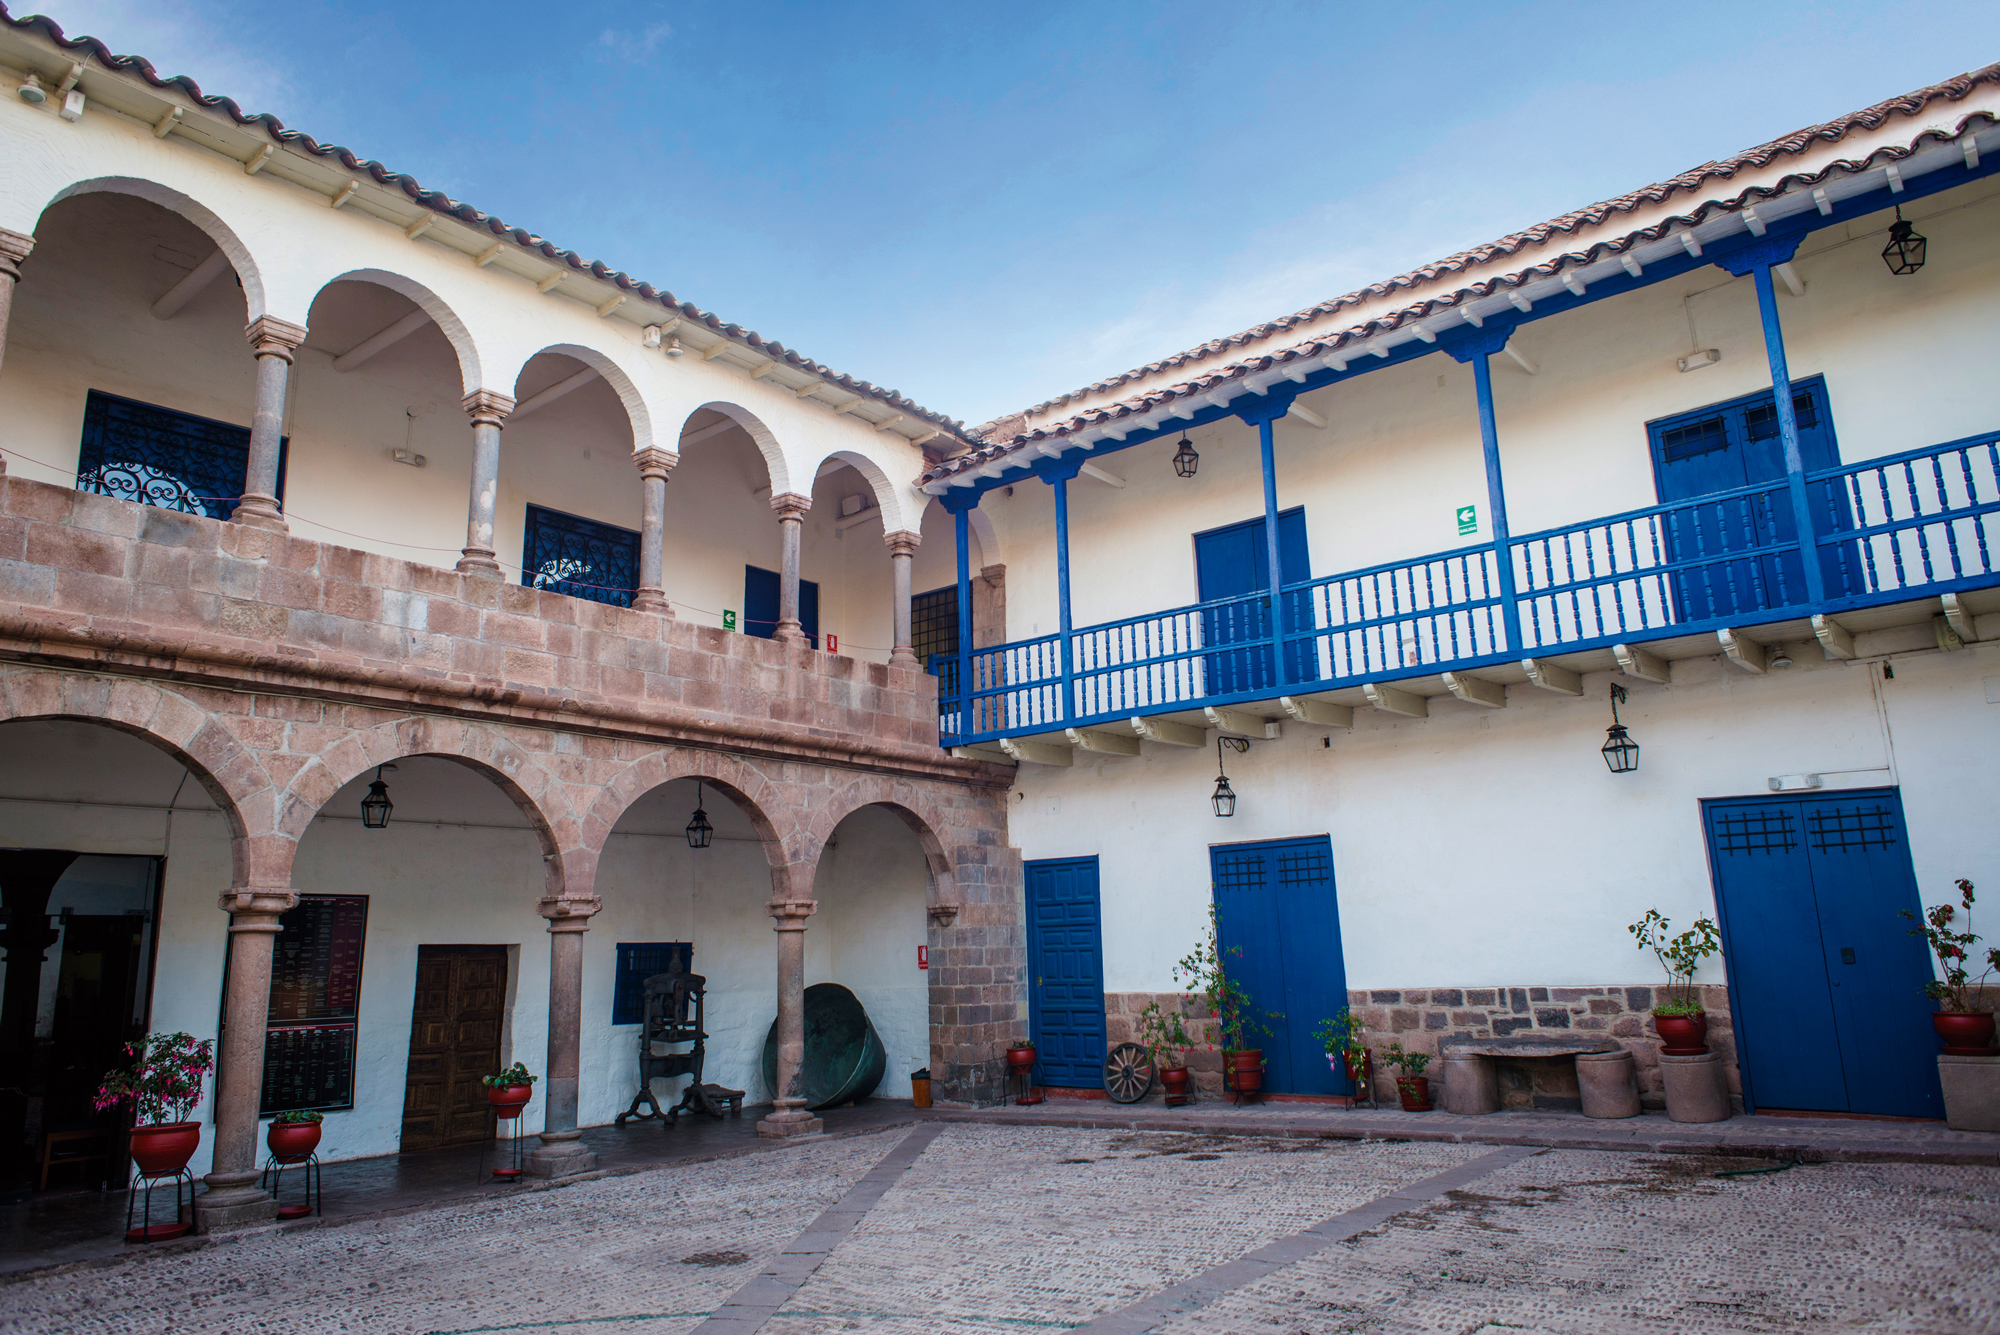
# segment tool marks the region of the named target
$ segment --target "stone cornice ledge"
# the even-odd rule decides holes
[[[670,706],[632,706],[529,687],[448,680],[401,669],[240,651],[222,645],[171,641],[136,629],[113,630],[36,617],[18,606],[0,606],[0,661],[169,680],[213,688],[292,694],[372,708],[411,710],[662,744],[1000,788],[1013,784],[1011,768],[951,757],[940,751],[806,728],[714,717]]]

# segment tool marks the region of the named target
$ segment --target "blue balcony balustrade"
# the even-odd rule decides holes
[[[1816,529],[1806,546],[1819,566],[1825,593],[1818,606],[1810,602],[1792,500],[1784,480],[1711,494],[1512,538],[1507,544],[1522,642],[1507,643],[1505,597],[1494,547],[1467,548],[1288,585],[1282,590],[1287,630],[1274,627],[1268,594],[1247,595],[1079,628],[1069,637],[1072,678],[1066,699],[1061,635],[983,648],[968,655],[969,693],[959,690],[958,660],[939,657],[941,740],[952,745],[1086,726],[1128,717],[1306,693],[1633,642],[1873,605],[2000,583],[1987,527],[2000,507],[2000,433],[1807,474],[1807,501]]]

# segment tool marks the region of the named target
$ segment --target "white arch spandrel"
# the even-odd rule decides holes
[[[146,200],[186,219],[214,241],[230,263],[242,284],[248,320],[252,322],[269,313],[285,319],[293,318],[269,308],[266,277],[267,269],[238,230],[205,204],[176,189],[153,180],[127,176],[102,176],[74,182],[55,192],[37,212],[35,226],[28,229],[34,232],[49,209],[65,200],[94,193],[120,194]],[[303,314],[293,322],[304,324]]]

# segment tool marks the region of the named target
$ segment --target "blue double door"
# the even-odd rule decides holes
[[[1926,948],[1900,912],[1922,912],[1898,793],[1888,788],[1801,799],[1736,799],[1703,804],[1746,1101],[1751,1108],[1812,1110],[1915,1117],[1942,1117],[1942,1099],[1935,1060],[1938,1048],[1925,986],[1933,976]]]
[[[1194,538],[1198,595],[1202,608],[1203,644],[1213,646],[1267,639],[1272,633],[1268,545],[1263,517],[1195,534]],[[1204,655],[1206,695],[1226,695],[1278,685],[1273,656],[1267,644],[1252,648]],[[1279,513],[1278,530],[1282,584],[1298,583],[1310,578],[1308,539],[1302,507]],[[1294,667],[1287,680],[1310,680],[1318,673],[1300,670],[1302,648],[1294,644],[1288,651]],[[1293,612],[1288,629],[1301,629],[1304,600],[1290,594]]]
[[[1030,1034],[1036,1045],[1041,1083],[1060,1088],[1102,1088],[1106,1047],[1098,861],[1096,857],[1032,861],[1025,864],[1028,935]]]
[[[1334,1072],[1314,1032],[1319,1023],[1335,1016],[1347,1005],[1347,990],[1329,838],[1321,836],[1273,841],[1211,846],[1211,867],[1220,946],[1227,973],[1249,994],[1249,1006],[1266,1030],[1257,1039],[1265,1054],[1264,1088],[1272,1092],[1333,1095],[1350,1093],[1344,1072]]]

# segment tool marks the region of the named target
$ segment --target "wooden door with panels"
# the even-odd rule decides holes
[[[492,1135],[491,1123],[482,1078],[498,1072],[507,980],[507,951],[503,946],[419,946],[401,1147],[406,1152],[481,1141]]]

